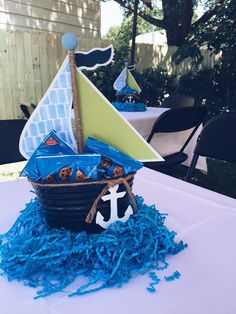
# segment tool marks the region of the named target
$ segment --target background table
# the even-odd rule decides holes
[[[180,279],[170,283],[163,281],[157,286],[157,292],[152,295],[145,289],[151,281],[147,276],[140,276],[133,279],[121,289],[111,288],[89,295],[71,298],[66,297],[69,290],[45,298],[34,301],[35,289],[24,286],[22,282],[8,282],[5,277],[0,277],[0,294],[1,314],[105,314],[155,314],[159,313],[164,314],[232,314],[236,313],[235,283],[236,279],[236,252],[235,248],[236,230],[236,200],[198,187],[154,171],[144,168],[136,176],[134,186],[134,192],[143,196],[147,204],[156,204],[160,212],[168,213],[166,224],[170,229],[178,232],[177,239],[187,242],[190,247],[175,256],[171,256],[167,259],[170,265],[166,272],[159,272],[160,276],[169,275],[178,270],[182,275]],[[16,218],[26,202],[34,196],[30,191],[31,187],[27,181],[23,179],[17,181],[1,183],[0,188],[1,203],[0,208],[0,233],[7,231]],[[76,289],[76,282],[71,289]]]
[[[130,123],[144,138],[146,141],[150,134],[154,123],[158,116],[170,108],[159,108],[147,107],[147,111],[143,112],[121,112],[122,116],[126,118]],[[159,133],[154,135],[150,143],[153,148],[162,156],[164,156],[175,152],[183,146],[185,142],[191,131],[187,129],[187,131],[172,133]],[[182,164],[189,166],[191,162],[193,156],[193,152],[195,147],[198,136],[200,134],[202,127],[200,126],[189,143],[185,149],[185,151],[188,155],[188,159]],[[206,157],[199,157],[196,167],[204,172],[208,171],[207,170]]]

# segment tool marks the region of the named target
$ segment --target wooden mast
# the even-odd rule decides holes
[[[125,76],[126,74],[125,79],[125,85],[128,86],[128,62],[125,62],[125,74],[126,72]]]
[[[78,82],[77,77],[77,73],[75,61],[75,49],[76,49],[78,45],[78,41],[75,35],[70,33],[68,33],[63,35],[62,40],[62,44],[64,48],[68,51],[70,68],[72,89],[73,101],[73,102],[75,121],[75,135],[77,146],[78,152],[81,153],[83,152],[83,134],[81,117],[81,113],[79,101]]]

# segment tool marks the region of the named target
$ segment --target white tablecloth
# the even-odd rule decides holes
[[[170,283],[163,281],[157,286],[157,293],[151,294],[145,290],[151,280],[146,276],[141,276],[133,279],[121,288],[111,288],[93,294],[71,298],[67,297],[68,290],[39,300],[32,300],[36,292],[33,288],[24,286],[22,282],[8,282],[5,277],[0,277],[0,314],[122,314],[160,314],[236,314],[235,284],[236,280],[236,252],[235,248],[236,230],[236,200],[198,187],[154,171],[144,168],[136,176],[134,187],[134,192],[143,196],[147,204],[156,204],[160,212],[168,213],[166,224],[170,229],[178,232],[177,239],[185,241],[190,247],[174,256],[169,257],[168,261],[170,265],[166,272],[167,276],[178,270],[182,275],[180,279]],[[26,202],[34,195],[29,191],[31,187],[25,179],[12,182],[0,183],[0,190],[1,201],[0,208],[0,233],[7,231],[13,223]],[[77,287],[75,282],[72,289]]]
[[[126,118],[135,129],[146,139],[147,139],[151,132],[154,123],[158,116],[159,116],[165,111],[169,108],[158,108],[148,107],[146,112],[121,112],[122,116]],[[154,135],[150,143],[153,148],[158,151],[161,156],[165,156],[169,154],[173,153],[180,149],[184,144],[191,131],[187,129],[187,131],[172,133],[159,133]],[[202,128],[201,125],[185,149],[185,151],[188,155],[188,159],[182,164],[189,166],[191,162],[195,145],[199,134]],[[204,172],[208,171],[207,170],[206,157],[199,157],[196,167]]]

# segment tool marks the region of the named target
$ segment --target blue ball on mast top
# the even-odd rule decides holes
[[[71,33],[67,33],[63,35],[61,39],[62,46],[68,51],[75,50],[77,48],[78,44],[78,40],[75,34]]]

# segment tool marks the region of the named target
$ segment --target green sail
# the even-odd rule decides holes
[[[127,70],[128,75],[126,76],[128,76],[127,79],[128,86],[133,89],[139,92],[140,94],[141,90],[139,86],[133,76],[129,70]]]
[[[114,146],[119,150],[136,159],[142,161],[152,161],[163,160],[161,156],[150,146],[134,128],[130,125],[128,121],[121,116],[121,115],[103,95],[88,79],[81,71],[78,71],[78,78],[79,100],[81,111],[81,116],[84,139],[85,142],[89,135],[90,136],[98,139],[112,146]]]

